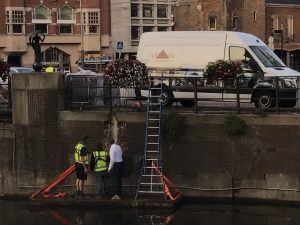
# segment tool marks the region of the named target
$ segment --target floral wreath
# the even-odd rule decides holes
[[[148,71],[146,65],[137,60],[132,60],[119,59],[112,61],[108,64],[104,70],[104,74],[105,80],[108,80],[110,84],[114,87],[125,88],[137,88],[142,86],[146,83],[148,74]]]

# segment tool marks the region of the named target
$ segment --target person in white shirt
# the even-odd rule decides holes
[[[110,162],[108,170],[109,174],[112,171],[114,177],[116,182],[116,194],[111,198],[119,200],[122,194],[122,181],[123,167],[122,150],[120,146],[120,145],[117,144],[114,139],[111,139],[110,145],[111,143],[111,145],[109,153],[110,157]]]

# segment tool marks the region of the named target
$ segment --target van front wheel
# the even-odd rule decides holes
[[[272,93],[268,92],[261,92],[256,95],[255,106],[259,108],[266,109],[273,107],[274,107],[275,103],[274,95]]]

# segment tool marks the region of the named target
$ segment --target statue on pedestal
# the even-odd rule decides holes
[[[29,34],[29,41],[34,51],[34,61],[33,66],[32,66],[34,70],[38,72],[41,71],[42,67],[41,58],[41,42],[43,42],[45,38],[45,34],[39,30],[35,30]]]

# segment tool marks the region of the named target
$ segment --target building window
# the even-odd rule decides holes
[[[99,24],[99,13],[97,12],[86,12],[88,13],[83,13],[83,23],[84,25],[83,30],[85,34],[98,34]]]
[[[292,16],[288,16],[286,19],[286,34],[288,38],[293,38],[293,18]]]
[[[238,17],[237,16],[233,16],[232,23],[232,29],[234,30],[238,30]]]
[[[51,20],[51,13],[50,9],[49,9],[46,7],[42,5],[40,5],[35,8],[34,7],[33,14],[33,19],[36,20]]]
[[[68,24],[60,24],[59,27],[59,33],[62,34],[72,34],[72,25]]]
[[[64,6],[58,10],[58,23],[60,23],[61,19],[64,23],[68,22],[70,22],[74,23],[75,21],[75,14],[73,9],[68,6]]]
[[[153,17],[153,5],[148,4],[144,4],[143,7],[143,17]]]
[[[167,18],[167,5],[157,5],[157,17],[160,18]]]
[[[143,29],[143,33],[148,32],[152,32],[153,31],[153,27],[149,26],[144,26]]]
[[[131,4],[131,17],[138,17],[139,16],[138,13],[138,4]]]
[[[216,30],[216,18],[214,17],[210,17],[209,20],[209,30]]]
[[[17,10],[13,10],[11,11],[6,11],[6,17],[7,33],[20,34],[24,33],[24,26],[25,22],[24,15],[24,11]]]
[[[137,26],[132,26],[131,29],[131,40],[138,40],[139,38],[139,27]]]
[[[257,21],[257,11],[253,11],[253,21]]]
[[[49,33],[48,32],[48,25],[46,24],[35,24],[35,30],[39,30],[45,34]]]
[[[280,29],[279,28],[279,16],[277,15],[272,15],[271,18],[271,27],[272,31]]]

